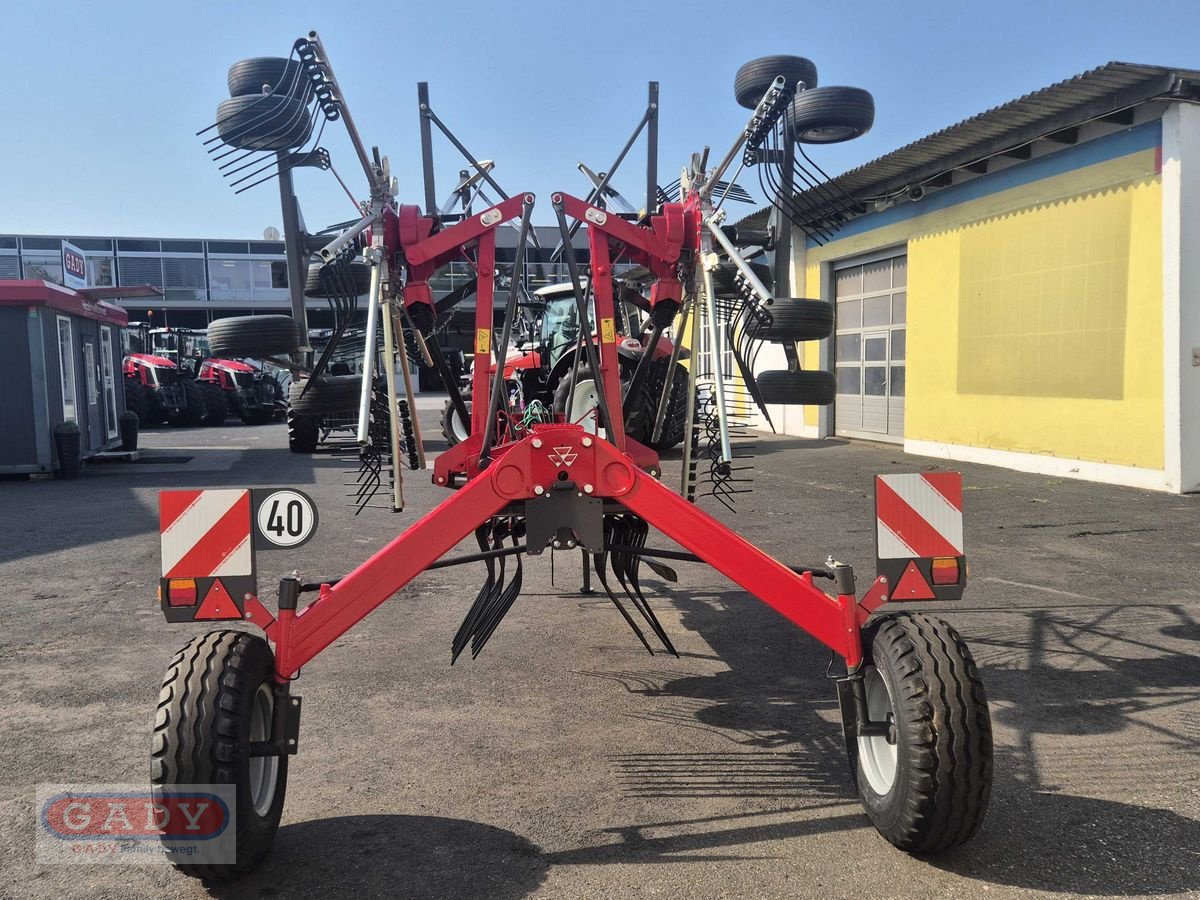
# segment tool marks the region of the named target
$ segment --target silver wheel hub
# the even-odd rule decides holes
[[[279,757],[275,756],[250,757],[248,769],[250,798],[255,811],[260,816],[266,816],[274,801],[278,779]],[[274,709],[274,692],[269,684],[261,683],[252,701],[249,740],[253,742],[270,740]]]
[[[859,762],[862,772],[873,791],[878,795],[883,796],[889,793],[895,785],[898,765],[898,747],[894,740],[889,742],[887,735],[858,737]],[[890,689],[879,669],[871,664],[865,668],[864,684],[868,714],[871,722],[894,722],[895,712]]]

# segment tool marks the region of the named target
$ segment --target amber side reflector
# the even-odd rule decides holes
[[[960,579],[959,562],[955,557],[932,558],[931,570],[932,582],[936,585],[951,585],[958,584]]]
[[[173,607],[195,606],[198,598],[196,579],[171,579],[168,583],[168,604]]]

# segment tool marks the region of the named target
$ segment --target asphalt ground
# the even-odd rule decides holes
[[[1053,895],[1200,894],[1200,565],[1200,497],[1166,495],[964,465],[971,580],[966,599],[936,609],[963,633],[981,666],[996,734],[995,787],[990,811],[978,838],[959,850],[925,860],[899,853],[868,826],[847,773],[826,650],[707,567],[682,563],[674,586],[642,569],[653,604],[683,658],[645,653],[604,596],[580,596],[578,556],[559,553],[552,585],[549,555],[527,561],[523,594],[480,657],[449,666],[449,642],[484,577],[479,564],[424,574],[307,666],[296,687],[304,699],[299,756],[293,757],[283,822],[272,854],[259,871],[232,885],[207,887],[164,866],[38,865],[33,853],[35,786],[47,782],[146,783],[152,713],[165,665],[198,626],[164,624],[153,597],[158,567],[156,492],[162,488],[291,485],[311,493],[321,505],[320,533],[300,551],[263,553],[259,559],[263,595],[285,570],[331,578],[363,559],[445,496],[422,472],[408,474],[406,511],[354,513],[345,498],[345,463],[332,455],[292,456],[282,425],[231,425],[219,429],[154,430],[141,435],[152,462],[91,464],[78,482],[0,480],[0,889],[2,897],[777,897],[952,897]],[[884,445],[764,437],[758,443],[754,488],[724,520],[786,562],[821,562],[830,552],[872,574],[872,474],[939,467]],[[420,401],[430,450],[439,450],[432,397]],[[678,462],[666,462],[666,479],[677,479]]]

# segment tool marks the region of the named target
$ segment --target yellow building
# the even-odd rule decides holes
[[[801,345],[804,368],[827,368],[837,373],[838,395],[833,407],[771,407],[778,430],[810,438],[837,435],[901,443],[909,453],[1176,492],[1200,489],[1200,72],[1113,63],[978,115],[837,177],[833,185],[856,200],[857,209],[821,244],[802,218],[793,232],[793,295],[834,301],[837,331],[831,340]],[[828,188],[800,196],[818,218],[832,193]],[[758,368],[781,369],[779,348],[765,348]]]

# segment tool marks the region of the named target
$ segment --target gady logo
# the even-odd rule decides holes
[[[230,809],[217,794],[201,792],[136,792],[120,793],[71,791],[54,795],[41,804],[40,819],[44,830],[58,839],[75,841],[86,840],[161,840],[165,842],[210,840],[221,835],[230,824]]]
[[[80,279],[86,280],[87,274],[85,257],[70,247],[63,247],[63,261],[64,271],[68,274]]]

